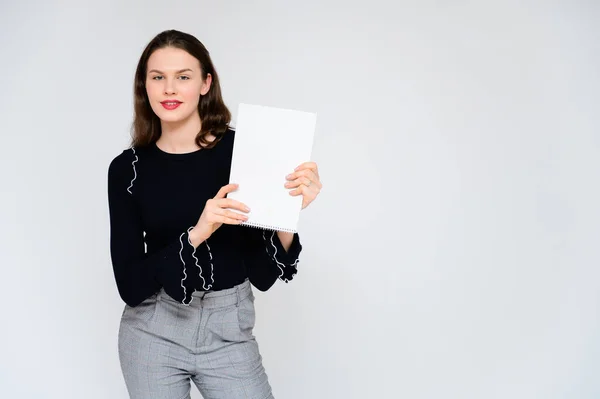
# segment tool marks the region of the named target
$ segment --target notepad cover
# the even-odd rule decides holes
[[[284,187],[287,175],[293,172],[295,168],[304,162],[310,161],[316,124],[316,113],[242,103],[239,105],[230,176],[230,183],[240,184],[236,191],[228,193],[228,197],[246,204],[252,210],[247,214],[249,219],[241,225],[280,231],[296,232],[302,204],[302,195],[292,196],[288,193],[292,190]]]

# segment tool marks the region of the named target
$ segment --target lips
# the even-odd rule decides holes
[[[173,110],[177,108],[182,102],[181,102],[177,100],[164,100],[166,101],[161,101],[161,103],[165,109],[169,110]]]

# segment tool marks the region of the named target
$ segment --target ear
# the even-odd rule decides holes
[[[207,76],[202,85],[201,90],[201,95],[206,95],[210,89],[212,82],[212,75],[209,73],[207,73]]]

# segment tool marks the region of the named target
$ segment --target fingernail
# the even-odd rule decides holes
[[[290,174],[289,173],[286,177],[286,179],[290,179],[292,175]]]

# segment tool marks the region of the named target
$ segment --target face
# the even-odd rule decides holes
[[[206,80],[202,79],[200,63],[197,59],[185,51],[180,49],[168,47],[154,51],[150,57],[147,64],[146,89],[150,104],[155,114],[164,122],[178,122],[186,120],[198,113],[198,106],[200,95],[204,95],[209,91],[212,78],[208,73]]]

